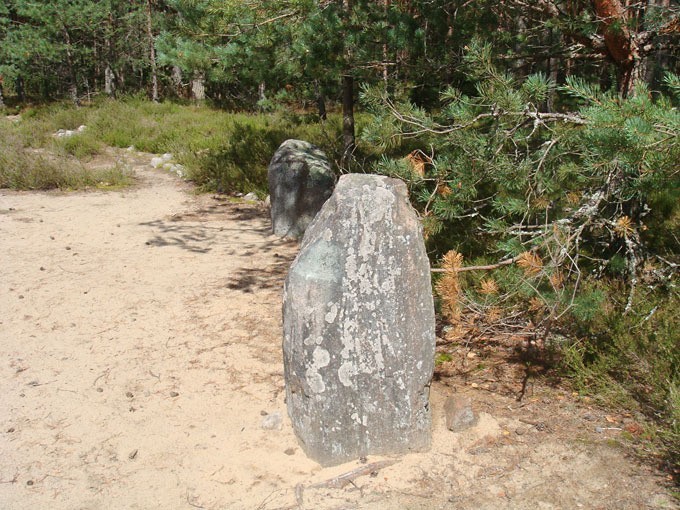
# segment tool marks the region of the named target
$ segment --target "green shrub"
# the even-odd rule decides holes
[[[674,106],[680,97],[653,93],[642,83],[626,98],[571,77],[560,87],[540,72],[519,81],[493,67],[491,46],[472,40],[465,59],[470,76],[478,82],[471,96],[451,87],[442,93],[440,110],[428,112],[409,101],[407,93],[395,98],[379,87],[364,90],[363,99],[376,117],[363,134],[363,139],[391,155],[400,150],[399,158],[384,157],[374,171],[406,180],[413,205],[421,212],[430,253],[439,261],[444,274],[437,284],[444,317],[452,323],[457,341],[483,327],[487,334],[521,330],[540,342],[557,333],[578,340],[567,359],[581,387],[597,392],[613,404],[638,404],[646,410],[655,409],[664,433],[672,435],[677,397],[680,320],[672,310],[677,307],[677,268],[680,263],[680,246],[677,233],[680,222],[680,113]],[[404,160],[414,143],[425,155],[424,169]],[[554,99],[551,110],[541,108],[549,94]]]
[[[99,154],[102,149],[102,144],[91,135],[87,133],[77,134],[67,137],[56,139],[54,143],[55,146],[66,153],[78,159],[84,159]]]
[[[603,282],[595,282],[585,287],[597,287],[606,298],[598,305],[594,316],[586,317],[572,316],[571,328],[565,331],[578,340],[564,348],[564,365],[572,379],[576,389],[593,396],[606,406],[619,406],[644,413],[655,426],[660,441],[664,443],[667,459],[671,465],[680,466],[680,324],[677,318],[677,311],[680,306],[680,296],[675,288],[667,292],[658,291],[639,296],[635,304],[637,314],[620,314],[621,304],[617,299],[617,288],[606,289]]]
[[[204,150],[179,152],[181,161],[189,169],[189,178],[204,190],[227,192],[237,191],[246,193],[253,190],[262,196],[267,195],[267,168],[274,153],[282,142],[290,138],[303,139],[319,146],[324,149],[332,162],[339,153],[339,122],[331,121],[324,125],[317,123],[301,123],[297,120],[274,115],[259,114],[261,115],[231,115],[231,122],[221,136],[218,144],[211,141]]]

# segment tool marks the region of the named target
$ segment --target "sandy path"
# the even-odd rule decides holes
[[[0,192],[0,509],[173,509],[177,508],[236,509],[295,507],[295,485],[322,481],[360,466],[356,462],[324,470],[304,456],[297,444],[285,412],[280,345],[280,288],[296,247],[270,235],[268,222],[257,207],[197,196],[175,178],[144,165],[142,156],[132,162],[143,183],[125,192],[58,194]],[[432,394],[436,426],[432,453],[408,456],[373,477],[363,477],[344,489],[305,490],[306,508],[674,508],[655,475],[625,459],[621,451],[585,441],[563,444],[564,439],[534,430],[514,434],[521,423],[514,415],[492,413],[498,403],[486,404],[479,427],[458,436],[444,430],[440,407],[447,389],[436,385]],[[284,419],[281,431],[261,428],[264,414],[279,412]]]

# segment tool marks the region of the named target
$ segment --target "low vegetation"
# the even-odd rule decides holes
[[[283,141],[290,138],[304,139],[323,147],[330,158],[338,161],[342,152],[340,115],[331,114],[326,122],[318,123],[316,115],[291,113],[283,111],[262,114],[230,113],[205,106],[185,105],[171,102],[157,103],[134,97],[119,101],[103,100],[77,109],[65,102],[24,111],[21,122],[3,127],[17,143],[32,149],[45,149],[51,152],[85,159],[98,153],[106,146],[124,148],[133,147],[137,150],[152,153],[172,153],[178,161],[187,168],[187,178],[204,191],[231,192],[255,192],[264,197],[267,192],[267,167],[274,152]],[[74,130],[83,125],[87,128],[70,137],[56,138],[52,135],[61,129]],[[43,161],[33,167],[34,172],[42,171]],[[2,186],[15,186],[9,180]]]
[[[131,173],[121,166],[115,165],[109,168],[94,170],[88,169],[80,160],[72,155],[83,156],[84,152],[80,147],[79,142],[75,137],[61,146],[56,143],[48,148],[28,145],[20,130],[4,122],[0,122],[0,188],[7,188],[19,190],[46,190],[53,189],[72,190],[89,188],[106,189],[116,189],[128,186],[134,181]]]

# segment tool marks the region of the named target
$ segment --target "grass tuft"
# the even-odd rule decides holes
[[[108,169],[88,170],[78,160],[63,153],[55,153],[44,149],[29,147],[15,129],[6,123],[0,123],[0,188],[6,188],[18,190],[43,190],[54,189],[73,190],[93,187],[103,189],[117,189],[128,186],[133,182],[132,174],[124,168],[117,166]]]

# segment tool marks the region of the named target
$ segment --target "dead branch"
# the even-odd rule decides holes
[[[108,377],[109,374],[111,370],[110,368],[106,370],[101,374],[93,381],[92,386],[96,386],[97,382],[103,377]]]
[[[8,480],[0,480],[0,484],[12,484],[17,483],[19,474],[20,473],[16,472],[12,479]]]
[[[390,466],[400,461],[397,460],[386,460],[372,463],[365,465],[343,474],[325,481],[314,484],[307,487],[308,489],[331,488],[341,489],[353,482],[356,478],[374,473],[386,467]]]
[[[518,255],[518,256],[508,259],[502,261],[495,264],[476,266],[468,266],[462,267],[455,269],[455,272],[460,272],[482,270],[491,270],[515,263],[522,258],[522,255]],[[431,273],[444,273],[450,270],[441,268],[440,268],[435,268],[431,269]]]
[[[307,486],[302,484],[298,484],[295,489],[296,501],[300,508],[303,504],[304,489],[319,489],[326,488],[341,489],[350,484],[354,484],[355,479],[362,476],[371,475],[382,469],[397,463],[400,460],[386,460],[372,463],[365,465],[330,479]]]

